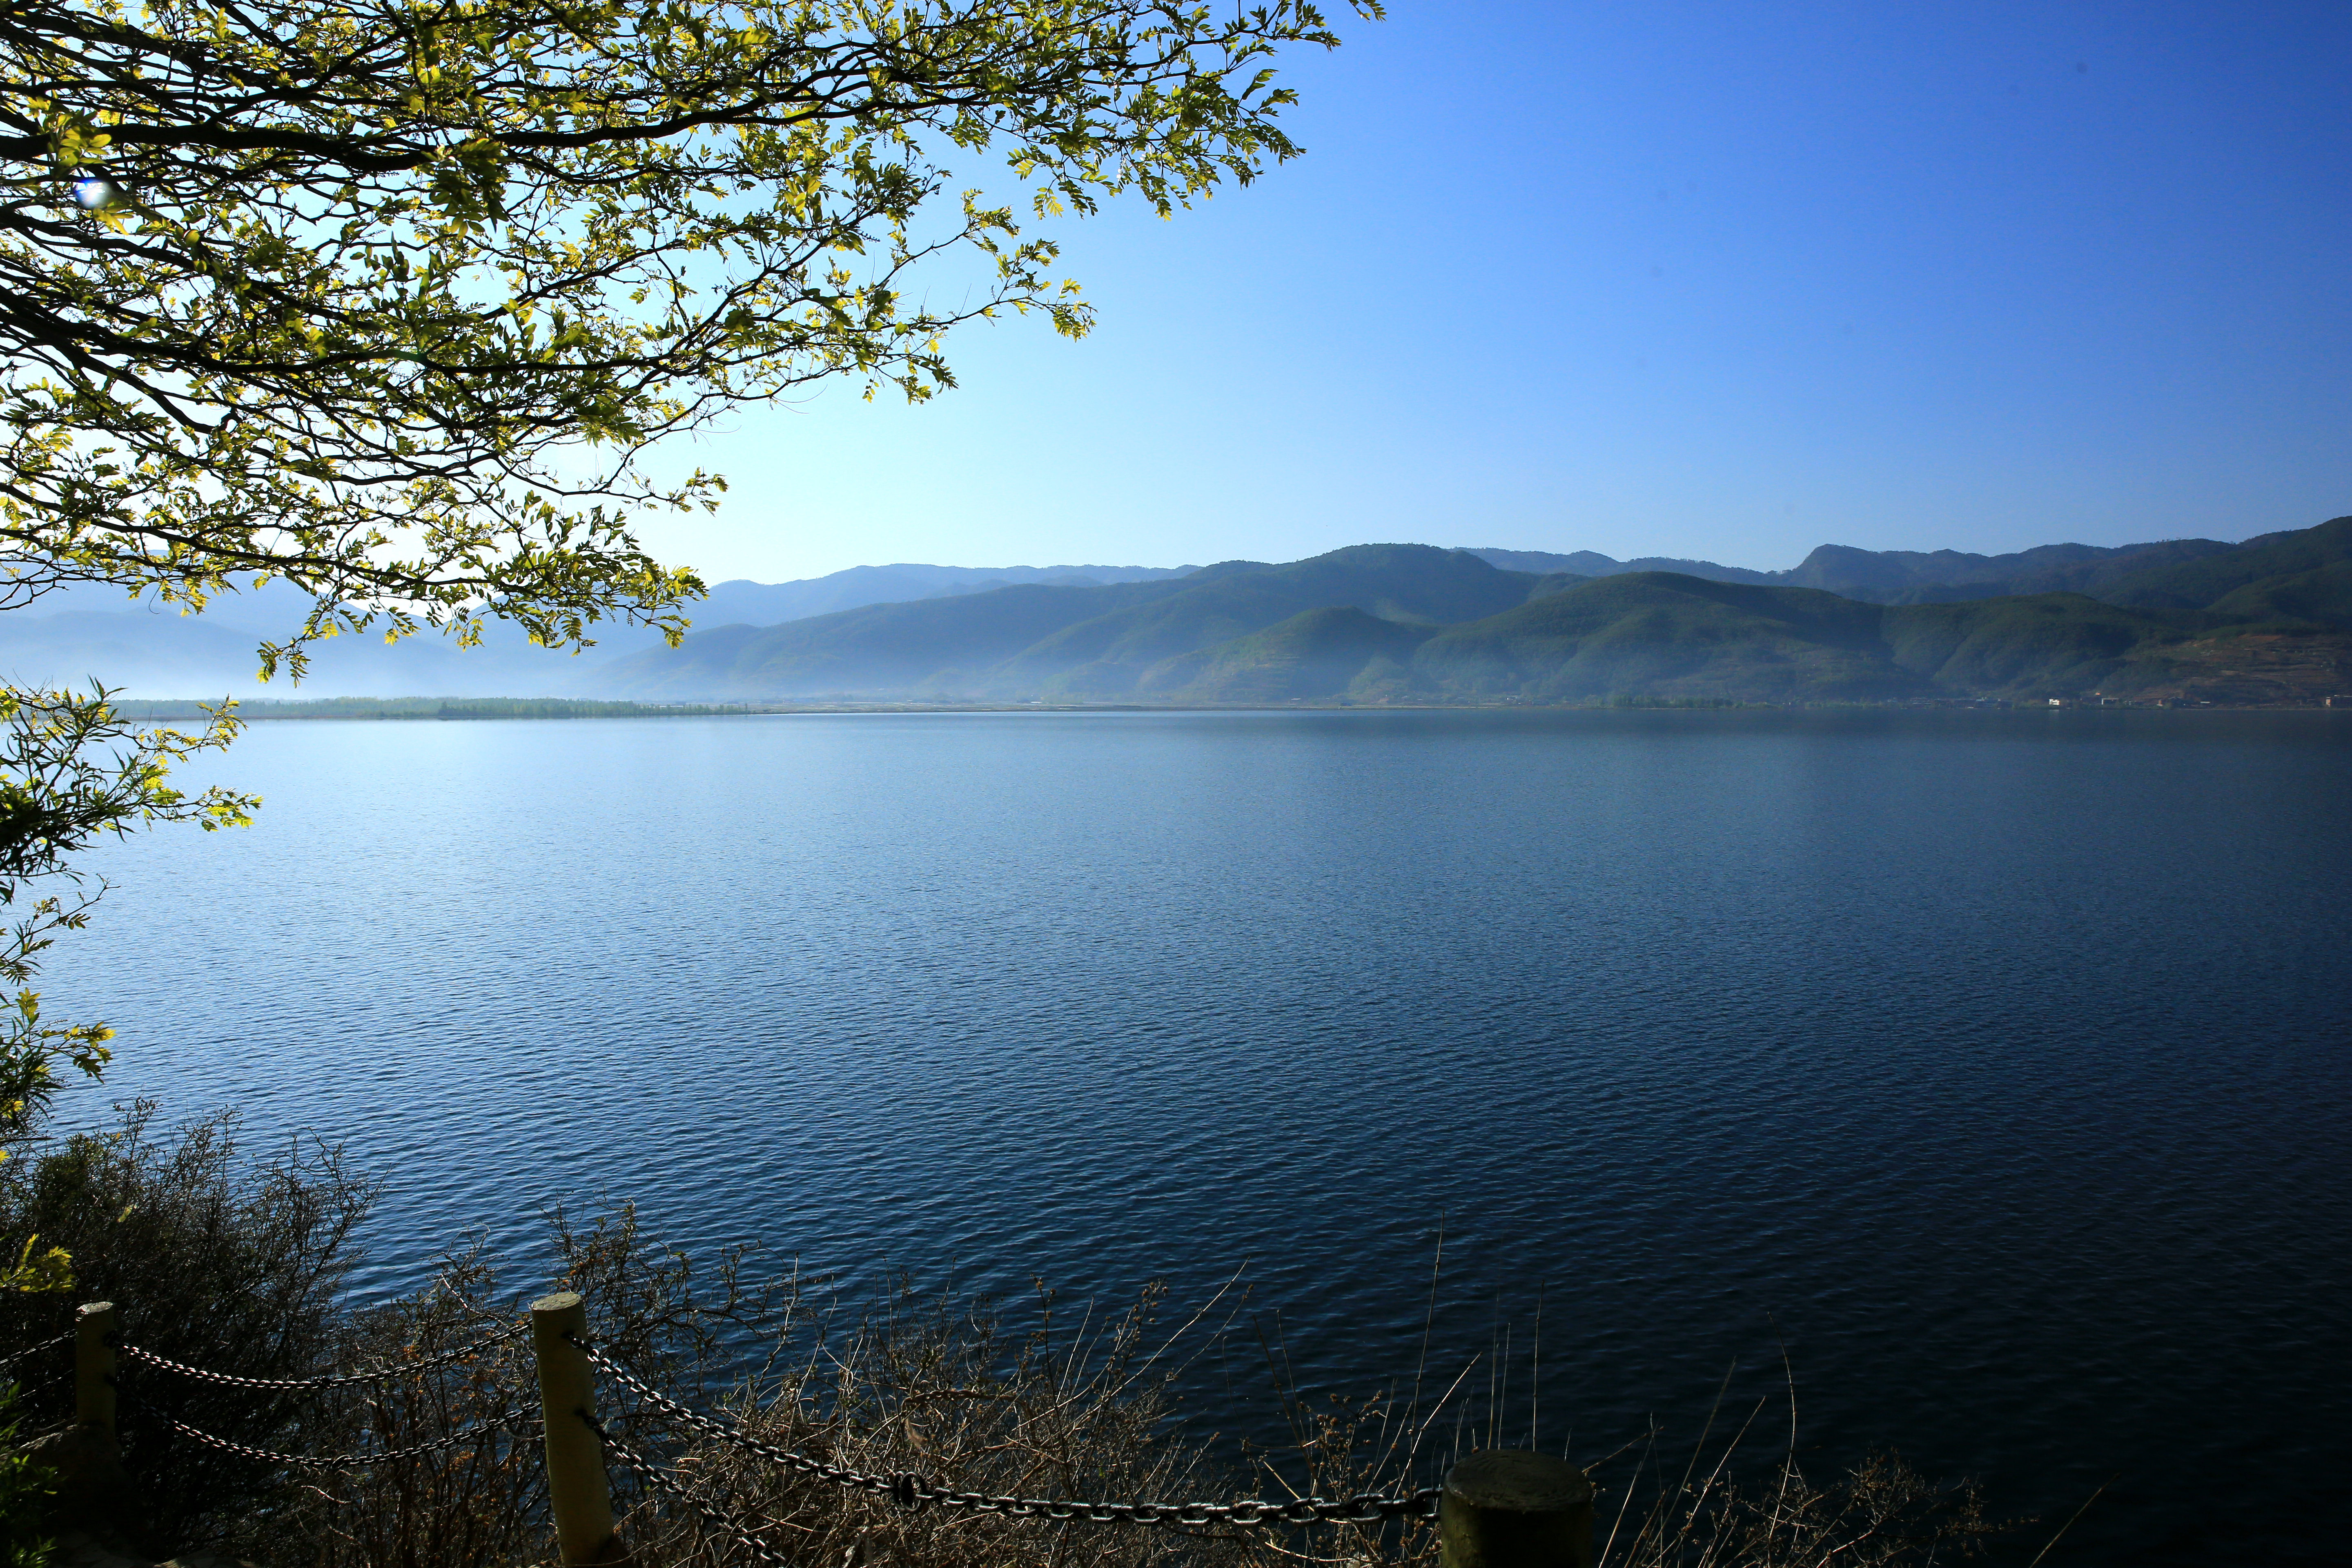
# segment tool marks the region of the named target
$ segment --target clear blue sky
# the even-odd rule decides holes
[[[1055,229],[1101,320],[1075,344],[1035,320],[979,325],[949,344],[962,388],[912,410],[835,387],[797,408],[744,412],[729,430],[668,454],[727,472],[734,489],[719,520],[650,529],[649,541],[709,576],[777,580],[897,560],[966,564],[1284,560],[1367,540],[1681,555],[1765,568],[1790,565],[1815,543],[2000,551],[2051,542],[2247,536],[2352,510],[2352,5],[2110,0],[1536,4],[1396,0],[1385,23],[1339,18],[1346,47],[1288,62],[1304,100],[1287,121],[1307,155],[1165,225],[1135,206]]]

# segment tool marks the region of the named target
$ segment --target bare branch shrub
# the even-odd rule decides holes
[[[998,1305],[925,1293],[905,1281],[887,1304],[842,1328],[795,1298],[765,1367],[720,1402],[746,1435],[834,1465],[880,1476],[908,1471],[960,1491],[1089,1500],[1230,1500],[1234,1486],[1173,1423],[1167,1342],[1155,1335],[1160,1290],[1112,1318],[1059,1321],[1053,1296],[1041,1288],[1013,1327]],[[1242,1562],[1248,1555],[1237,1532],[1057,1521],[932,1507],[915,1509],[775,1466],[720,1442],[666,1430],[657,1411],[632,1411],[633,1433],[683,1451],[677,1468],[692,1488],[693,1504],[648,1498],[639,1510],[640,1539],[665,1563],[717,1566],[740,1561],[732,1542],[747,1526],[793,1561],[1121,1565]]]
[[[552,1554],[529,1340],[483,1341],[517,1324],[549,1283],[583,1295],[601,1350],[656,1391],[762,1442],[835,1466],[985,1494],[1172,1503],[1399,1492],[1434,1481],[1464,1444],[1452,1399],[1472,1379],[1427,1380],[1436,1400],[1299,1398],[1273,1344],[1265,1354],[1291,1435],[1277,1449],[1224,1443],[1185,1424],[1177,1392],[1186,1362],[1234,1331],[1217,1301],[1171,1326],[1157,1288],[1123,1312],[1065,1309],[1048,1290],[997,1302],[901,1282],[867,1310],[848,1310],[826,1279],[752,1280],[739,1252],[707,1266],[646,1237],[625,1204],[583,1223],[551,1215],[551,1258],[521,1292],[478,1247],[451,1256],[426,1289],[356,1310],[337,1301],[354,1226],[374,1192],[323,1151],[246,1165],[226,1117],[159,1139],[142,1105],[118,1133],[75,1139],[0,1174],[0,1239],[38,1230],[69,1244],[84,1279],[72,1297],[0,1297],[0,1353],[56,1333],[73,1300],[110,1295],[123,1308],[126,1338],[173,1359],[251,1378],[436,1364],[377,1383],[291,1396],[219,1387],[126,1367],[125,1462],[151,1492],[169,1546],[220,1546],[277,1568],[538,1567]],[[774,1464],[683,1423],[607,1382],[599,1394],[604,1429],[648,1462],[652,1490],[615,1452],[610,1468],[624,1535],[638,1568],[740,1568],[778,1559],[814,1568],[887,1562],[910,1568],[1431,1568],[1438,1553],[1432,1523],[1187,1528],[1039,1519],[902,1504]],[[1828,1484],[1740,1452],[1746,1428],[1715,1448],[1706,1436],[1680,1468],[1660,1462],[1657,1440],[1596,1463],[1607,1568],[1924,1568],[1969,1554],[1991,1531],[1972,1489],[1934,1487],[1891,1456],[1875,1455]],[[236,1458],[170,1433],[164,1416],[262,1448],[322,1458],[444,1444],[413,1458],[342,1470]],[[39,1426],[70,1414],[60,1406],[29,1412]],[[1492,1435],[1494,1412],[1461,1424]]]
[[[1634,1479],[1618,1499],[1613,1519],[1604,1515],[1600,1524],[1604,1568],[1925,1568],[1977,1555],[1990,1540],[2016,1527],[1987,1520],[1980,1495],[1972,1484],[1939,1485],[1923,1477],[1895,1455],[1877,1450],[1823,1485],[1811,1480],[1791,1458],[1784,1457],[1759,1480],[1743,1484],[1725,1479],[1731,1453],[1727,1447],[1703,1480],[1694,1480],[1695,1463],[1677,1483],[1646,1464],[1637,1463]]]
[[[74,1282],[71,1293],[0,1292],[0,1348],[35,1343],[70,1327],[74,1302],[110,1299],[121,1307],[123,1338],[165,1357],[248,1378],[304,1377],[331,1363],[342,1321],[338,1294],[355,1257],[350,1237],[377,1192],[329,1149],[294,1144],[276,1157],[250,1160],[238,1147],[236,1117],[226,1112],[159,1135],[152,1102],[138,1102],[115,1131],[71,1136],[37,1155],[0,1163],[0,1245],[12,1256],[33,1235],[70,1253]],[[180,1439],[165,1424],[173,1419],[259,1448],[283,1449],[302,1440],[308,1414],[298,1400],[168,1376],[125,1364],[121,1373],[120,1426],[125,1467],[142,1481],[154,1529],[177,1544],[211,1541],[242,1517],[273,1509],[284,1485],[273,1467]],[[71,1417],[70,1389],[54,1387],[27,1395],[27,1426],[52,1426]]]

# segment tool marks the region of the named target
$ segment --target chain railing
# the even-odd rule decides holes
[[[323,1374],[302,1379],[262,1379],[222,1373],[175,1361],[135,1344],[120,1344],[119,1352],[122,1359],[201,1384],[278,1394],[375,1386],[425,1374],[468,1360],[528,1332],[528,1321],[505,1326],[468,1344],[402,1363],[358,1373]],[[162,1425],[177,1435],[243,1458],[290,1468],[327,1470],[348,1470],[412,1459],[475,1443],[502,1428],[474,1427],[409,1447],[330,1456],[289,1454],[241,1443],[165,1416]]]
[[[17,1364],[41,1354],[60,1349],[73,1342],[76,1337],[73,1331],[68,1331],[17,1351],[0,1360],[0,1378],[12,1374]]]
[[[1281,1502],[1258,1498],[1229,1502],[1108,1501],[1024,1497],[958,1490],[935,1485],[912,1472],[866,1472],[830,1464],[772,1444],[680,1404],[638,1378],[593,1343],[572,1337],[571,1341],[600,1373],[683,1425],[758,1458],[847,1488],[888,1495],[906,1507],[936,1505],[950,1509],[1024,1517],[1183,1526],[1341,1523],[1377,1523],[1396,1518],[1433,1518],[1442,1489],[1430,1489],[1398,1494],[1360,1494],[1341,1500],[1307,1498]]]
[[[544,1420],[490,1422],[404,1447],[339,1455],[297,1454],[241,1443],[163,1415],[158,1425],[176,1436],[246,1459],[289,1469],[337,1471],[410,1462],[499,1438],[540,1441],[546,1459],[549,1505],[565,1565],[602,1563],[618,1549],[604,1460],[616,1458],[647,1496],[694,1510],[761,1568],[786,1568],[789,1561],[634,1441],[608,1431],[593,1411],[598,1373],[647,1411],[741,1455],[843,1488],[889,1497],[902,1506],[1011,1517],[1177,1528],[1384,1524],[1393,1521],[1442,1519],[1444,1568],[1531,1568],[1538,1562],[1568,1568],[1591,1563],[1591,1488],[1573,1466],[1528,1452],[1475,1454],[1450,1471],[1445,1487],[1326,1499],[1162,1501],[1032,1497],[957,1489],[911,1471],[863,1471],[768,1442],[740,1426],[692,1408],[635,1374],[588,1336],[580,1297],[566,1293],[535,1301],[530,1321],[504,1326],[466,1345],[387,1367],[298,1379],[260,1379],[214,1372],[115,1339],[115,1309],[104,1302],[81,1308],[77,1331],[0,1358],[0,1371],[72,1343],[77,1424],[94,1432],[110,1463],[119,1451],[115,1430],[115,1360],[215,1387],[278,1394],[368,1387],[443,1370],[530,1333]],[[1551,1546],[1535,1552],[1524,1527],[1538,1518]],[[1470,1488],[1463,1479],[1472,1467],[1490,1461]]]
[[[250,1391],[288,1394],[383,1384],[459,1363],[530,1331],[527,1321],[504,1327],[472,1343],[416,1361],[365,1372],[320,1375],[303,1379],[260,1379],[220,1373],[178,1363],[131,1343],[120,1346],[122,1357],[195,1382]]]
[[[18,1397],[27,1400],[37,1400],[44,1398],[70,1384],[75,1376],[69,1369],[36,1383],[17,1384]]]
[[[653,1463],[632,1446],[613,1436],[604,1426],[583,1414],[580,1417],[593,1431],[604,1450],[619,1459],[647,1493],[675,1498],[727,1537],[744,1554],[765,1568],[794,1568],[791,1562],[712,1504],[700,1498],[690,1485],[680,1480],[674,1472]]]
[[[478,1442],[482,1437],[498,1435],[507,1430],[501,1426],[471,1427],[435,1439],[401,1448],[333,1456],[296,1455],[260,1448],[219,1436],[166,1416],[162,1424],[179,1435],[237,1457],[292,1468],[329,1470],[346,1470],[412,1459]]]

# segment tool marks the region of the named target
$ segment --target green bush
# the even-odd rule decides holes
[[[0,1386],[0,1568],[46,1568],[53,1543],[46,1532],[47,1499],[54,1493],[54,1475],[21,1446],[18,1387],[12,1384]]]

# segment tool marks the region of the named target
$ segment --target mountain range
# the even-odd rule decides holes
[[[2060,544],[2000,556],[1821,547],[1788,572],[1764,573],[1700,562],[1394,544],[1360,545],[1288,563],[1234,561],[1195,569],[872,567],[794,584],[722,583],[697,610],[698,628],[675,650],[638,631],[573,659],[520,644],[462,651],[423,638],[393,648],[354,638],[327,645],[299,695],[587,695],[665,702],[815,699],[1257,703],[1281,701],[1903,700],[1946,698],[2080,696],[2240,702],[2307,701],[2352,690],[2352,517],[2238,542],[2187,539],[2112,548]],[[18,680],[93,673],[147,697],[249,690],[253,633],[214,612],[199,619],[90,607],[87,592],[57,613],[0,615],[0,656]],[[264,599],[268,625],[284,625],[287,607]]]
[[[2231,552],[2284,535],[2270,535],[2235,545],[2208,539],[2179,540],[2114,547],[2055,544],[1993,557],[1959,552],[1875,552],[1838,545],[1820,545],[1796,567],[1781,572],[1757,571],[1701,562],[1651,557],[1623,563],[1587,551],[1567,555],[1489,549],[1470,552],[1497,567],[1536,573],[1599,576],[1664,571],[1721,582],[1822,589],[1842,596],[1881,604],[1934,603],[2051,592],[2079,592],[2100,597],[2100,590],[2149,571]]]
[[[1181,577],[1087,588],[1035,584],[946,599],[871,605],[770,627],[730,626],[691,636],[682,648],[634,655],[606,671],[609,690],[646,701],[888,696],[940,700],[1193,702],[1665,700],[1790,701],[2101,695],[2242,701],[2306,700],[2352,688],[2352,518],[2232,544],[2197,540],[2109,549],[2063,545],[2007,556],[1821,550],[1794,570],[1749,582],[1597,558],[1606,574],[1553,569],[1597,559],[1402,544],[1356,546],[1289,564],[1229,561]]]
[[[374,637],[344,637],[313,645],[311,675],[298,693],[257,683],[255,649],[265,638],[280,638],[308,613],[310,597],[281,582],[216,599],[203,616],[184,616],[173,606],[129,600],[117,589],[86,585],[47,594],[28,606],[0,614],[0,671],[20,685],[80,684],[95,676],[142,697],[263,696],[567,696],[599,690],[600,670],[620,657],[664,646],[660,635],[638,626],[600,626],[596,645],[576,657],[534,647],[511,627],[492,622],[481,646],[465,650],[428,635],[387,646]],[[1076,566],[972,568],[903,563],[856,567],[817,578],[776,584],[737,579],[718,583],[691,610],[699,626],[770,625],[878,602],[913,601],[1028,584],[1084,586],[1181,576],[1197,567]]]

